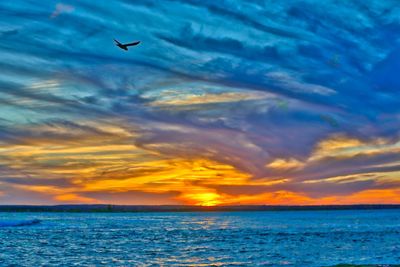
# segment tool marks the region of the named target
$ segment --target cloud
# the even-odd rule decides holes
[[[260,93],[234,93],[229,93],[212,94],[192,95],[180,96],[180,97],[176,94],[171,96],[164,100],[158,100],[154,101],[149,105],[154,106],[176,106],[201,105],[205,105],[215,103],[235,102],[253,100],[265,98],[268,96]]]
[[[228,0],[220,3],[208,1],[119,1],[101,4],[85,0],[68,3],[30,2],[15,0],[15,4],[2,7],[0,57],[0,203],[98,203],[103,202],[135,204],[185,203],[207,205],[243,203],[258,204],[307,204],[388,202],[398,203],[399,177],[400,104],[398,96],[399,28],[399,10],[392,1],[346,4],[331,0],[320,4],[310,0],[303,0],[269,4]],[[113,38],[124,40],[141,40],[142,44],[126,53],[114,46]]]
[[[54,18],[58,16],[62,13],[68,13],[74,11],[74,6],[61,3],[57,3],[54,11],[51,15],[50,18]]]
[[[276,159],[267,165],[268,168],[277,169],[286,169],[299,168],[303,166],[304,164],[301,162],[295,159],[291,158],[286,160],[287,159],[278,159],[280,158]]]

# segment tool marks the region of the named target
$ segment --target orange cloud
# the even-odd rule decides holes
[[[0,146],[0,164],[7,166],[13,177],[22,181],[29,179],[29,183],[13,184],[14,188],[48,195],[58,202],[69,203],[98,203],[96,196],[103,194],[122,194],[131,192],[167,196],[171,203],[179,202],[185,204],[210,206],[214,205],[253,204],[290,205],[341,204],[366,203],[399,203],[398,189],[367,190],[346,196],[331,195],[327,197],[313,198],[302,192],[293,192],[284,186],[297,181],[292,177],[266,177],[255,179],[251,174],[226,162],[222,162],[208,154],[182,153],[171,154],[163,153],[161,148],[167,146],[167,151],[173,151],[173,144],[154,143],[144,146],[137,145],[132,141],[142,136],[116,123],[84,122],[77,122],[73,126],[57,125],[33,126],[35,132],[45,131],[49,135],[48,139],[39,134],[28,137],[20,144]],[[340,135],[331,137],[320,142],[308,159],[301,161],[291,158],[276,158],[266,165],[266,169],[290,171],[306,168],[310,164],[317,165],[321,160],[332,156],[344,158],[351,157],[360,153],[378,153],[382,150],[391,152],[399,150],[398,143],[390,143],[384,140],[376,140],[369,143]],[[399,177],[397,172],[372,173],[341,175],[317,180],[313,179],[296,182],[301,186],[311,184],[321,185],[374,180],[376,184],[395,183]],[[222,192],[217,188],[236,187],[235,194]],[[256,145],[238,138],[241,146],[250,147]],[[75,127],[71,139],[61,139],[71,131],[68,127]],[[168,130],[184,132],[179,126],[169,125]],[[240,192],[242,187],[261,188],[254,191]],[[124,203],[129,204],[129,194],[125,194]],[[35,179],[41,179],[41,184],[35,184]],[[57,185],[57,180],[68,181]],[[259,151],[255,146],[253,151]]]
[[[69,193],[65,194],[57,195],[55,198],[55,200],[69,203],[70,204],[74,203],[78,203],[93,204],[98,203],[100,202],[95,199],[90,198],[86,197],[83,197],[73,193]]]
[[[335,197],[338,204],[400,204],[400,188],[398,189],[391,189],[371,190],[367,190],[363,191],[347,196]]]

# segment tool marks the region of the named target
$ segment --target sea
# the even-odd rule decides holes
[[[339,264],[400,264],[400,210],[391,210],[341,210],[319,211],[275,211],[253,212],[190,212],[128,213],[47,213],[43,212],[21,213],[0,212],[0,266],[155,266],[333,266]]]

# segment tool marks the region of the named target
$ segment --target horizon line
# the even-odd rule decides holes
[[[301,206],[297,205],[241,205],[219,206],[206,206],[184,205],[123,205],[101,204],[62,204],[58,205],[0,205],[0,212],[209,212],[228,212],[251,211],[308,211],[339,210],[367,210],[400,209],[400,204],[365,204],[343,205],[305,205]]]

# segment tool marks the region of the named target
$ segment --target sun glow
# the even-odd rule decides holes
[[[206,192],[204,193],[194,193],[184,194],[182,198],[185,202],[195,205],[202,206],[216,206],[223,203],[219,194],[212,192]]]

